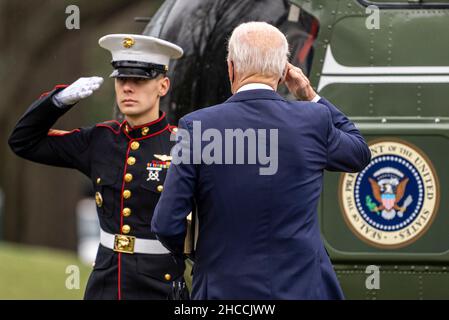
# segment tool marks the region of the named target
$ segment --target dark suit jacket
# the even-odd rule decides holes
[[[196,202],[199,218],[199,232],[193,278],[193,299],[342,299],[343,295],[320,235],[317,211],[322,185],[324,170],[355,172],[362,170],[370,161],[370,151],[359,131],[347,117],[328,101],[322,98],[319,103],[288,101],[273,91],[260,89],[237,93],[224,103],[188,114],[179,121],[179,128],[193,131],[193,121],[201,121],[201,130],[216,129],[225,137],[225,129],[278,129],[278,171],[272,175],[260,175],[260,160],[255,164],[172,164],[167,174],[163,192],[152,219],[152,230],[169,249],[175,252],[181,252],[186,229],[185,219]],[[210,143],[202,142],[203,147]]]

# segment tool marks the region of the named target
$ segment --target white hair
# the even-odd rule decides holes
[[[228,47],[228,61],[233,62],[236,72],[246,75],[253,74],[260,74],[266,76],[274,76],[281,78],[288,61],[289,51],[288,42],[284,34],[277,28],[265,22],[249,22],[241,24],[235,28],[229,40]]]

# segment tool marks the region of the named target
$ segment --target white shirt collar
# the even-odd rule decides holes
[[[237,93],[243,91],[253,90],[260,89],[264,89],[274,91],[274,89],[268,85],[261,83],[250,83],[240,87],[237,91]]]

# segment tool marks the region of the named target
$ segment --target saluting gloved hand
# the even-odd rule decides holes
[[[102,77],[89,77],[87,78],[84,77],[80,78],[69,86],[55,95],[54,95],[52,99],[55,105],[61,108],[67,106],[72,105],[76,103],[82,99],[89,97],[92,93],[100,87],[104,81]]]

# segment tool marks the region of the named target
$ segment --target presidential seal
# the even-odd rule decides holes
[[[403,247],[414,242],[422,236],[430,226],[436,214],[439,202],[439,185],[437,176],[431,162],[421,150],[410,143],[393,139],[376,141],[369,144],[372,155],[372,159],[369,165],[361,172],[357,174],[342,174],[339,190],[341,208],[345,221],[353,233],[363,241],[375,247],[387,249],[393,249]]]

